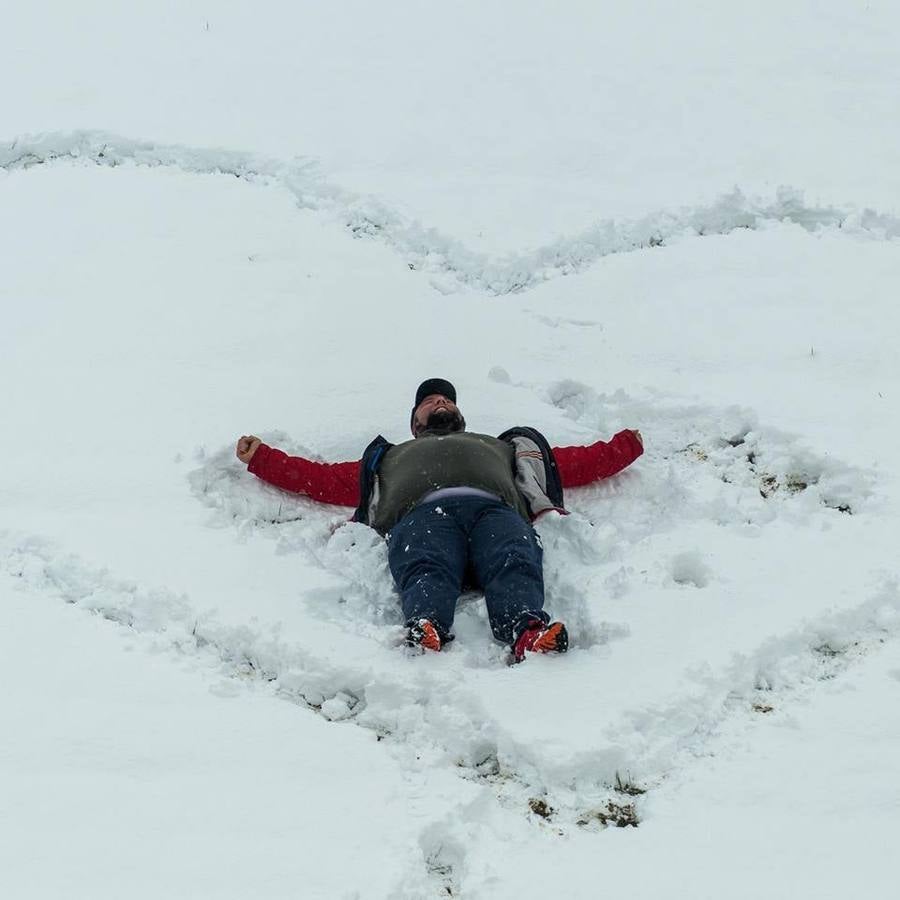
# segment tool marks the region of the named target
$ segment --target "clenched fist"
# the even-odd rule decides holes
[[[245,464],[249,464],[256,451],[262,442],[260,438],[252,435],[248,436],[246,435],[241,437],[237,442],[236,449],[236,455],[239,460]]]

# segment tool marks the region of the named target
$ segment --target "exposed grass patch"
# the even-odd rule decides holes
[[[626,776],[624,782],[617,771],[614,789],[619,793],[629,796],[638,796],[646,793],[646,789],[639,786],[631,779],[630,774]]]
[[[621,828],[628,827],[637,827],[640,821],[633,804],[618,804],[613,801],[608,801],[606,807],[602,809],[590,811],[577,820],[576,824],[583,827],[587,826],[594,822],[598,822],[604,827],[611,825]]]
[[[555,812],[555,809],[548,804],[545,800],[538,798],[531,798],[528,803],[529,806],[532,812],[545,819],[549,820]]]
[[[778,484],[776,476],[764,474],[760,480],[760,495],[765,499],[767,499],[773,495],[778,488]]]

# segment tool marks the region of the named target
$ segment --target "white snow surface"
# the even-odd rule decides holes
[[[12,898],[272,898],[811,897],[896,896],[892,850],[900,833],[900,573],[898,565],[900,399],[900,198],[896,7],[888,3],[690,4],[358,4],[43,3],[5,10],[0,56],[5,95],[0,165],[0,373],[6,429],[0,489],[0,896]],[[542,517],[548,609],[570,626],[571,652],[510,667],[476,594],[460,598],[453,643],[438,656],[409,653],[381,538],[337,509],[269,488],[233,458],[234,439],[251,431],[287,451],[328,460],[356,459],[375,433],[403,441],[415,385],[430,375],[452,379],[471,429],[488,433],[531,423],[561,447],[640,427],[647,453],[618,477],[567,493],[571,515]]]

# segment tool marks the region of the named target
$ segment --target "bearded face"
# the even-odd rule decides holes
[[[431,434],[447,434],[464,431],[466,422],[464,418],[457,408],[434,410],[429,414],[423,428],[418,431],[417,435],[427,432]]]
[[[425,434],[448,434],[465,430],[465,421],[456,404],[448,398],[440,394],[433,394],[423,399],[412,415],[411,429],[415,438]]]

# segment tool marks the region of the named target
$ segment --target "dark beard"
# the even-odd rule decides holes
[[[418,431],[417,436],[424,433],[442,435],[465,431],[466,422],[462,415],[458,411],[442,410],[438,410],[430,414],[424,426]]]

